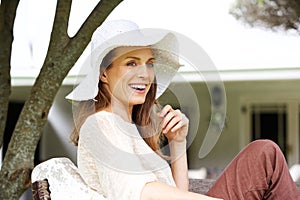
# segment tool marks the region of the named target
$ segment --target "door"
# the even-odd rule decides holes
[[[273,141],[278,144],[285,156],[287,155],[287,104],[253,104],[250,109],[251,120],[250,125],[251,129],[252,137],[251,136],[252,141],[258,139],[269,139]]]

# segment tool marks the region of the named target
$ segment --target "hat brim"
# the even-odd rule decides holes
[[[91,67],[85,78],[79,83],[71,93],[66,96],[66,99],[73,101],[84,101],[94,99],[98,93],[98,86],[100,75],[100,65],[104,57],[112,50],[118,47],[135,46],[139,47],[148,46],[153,50],[153,54],[156,60],[154,65],[154,69],[157,83],[157,89],[156,98],[162,95],[168,86],[180,67],[178,53],[178,42],[175,34],[171,33],[170,31],[157,29],[139,29],[137,30],[129,31],[119,34],[108,40],[98,45],[92,41],[92,51],[85,64],[88,63]]]

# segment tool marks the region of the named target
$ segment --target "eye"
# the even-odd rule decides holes
[[[130,61],[125,64],[128,66],[137,66],[137,63],[134,61]]]
[[[150,62],[146,64],[147,67],[152,68],[154,67],[154,63],[152,62]]]

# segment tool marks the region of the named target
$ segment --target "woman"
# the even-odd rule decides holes
[[[187,160],[185,151],[188,128],[188,119],[179,110],[175,110],[169,105],[159,108],[155,99],[161,95],[166,88],[179,67],[178,60],[178,46],[176,37],[171,33],[160,35],[143,33],[133,22],[121,21],[107,22],[97,29],[92,38],[92,54],[91,58],[93,66],[92,70],[67,98],[79,102],[76,115],[76,128],[73,133],[73,140],[78,146],[78,166],[80,173],[87,184],[93,189],[102,194],[108,199],[139,199],[143,200],[154,199],[267,199],[300,199],[299,195],[289,173],[283,156],[278,147],[272,142],[265,140],[257,141],[250,144],[236,157],[205,196],[188,191]],[[161,140],[165,137],[169,144],[163,148],[168,148],[170,155],[165,155],[161,150]]]

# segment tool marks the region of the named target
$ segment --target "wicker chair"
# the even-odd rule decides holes
[[[47,179],[43,179],[45,180],[39,180],[32,183],[32,190],[33,200],[49,200],[51,199],[50,196],[49,184]]]

